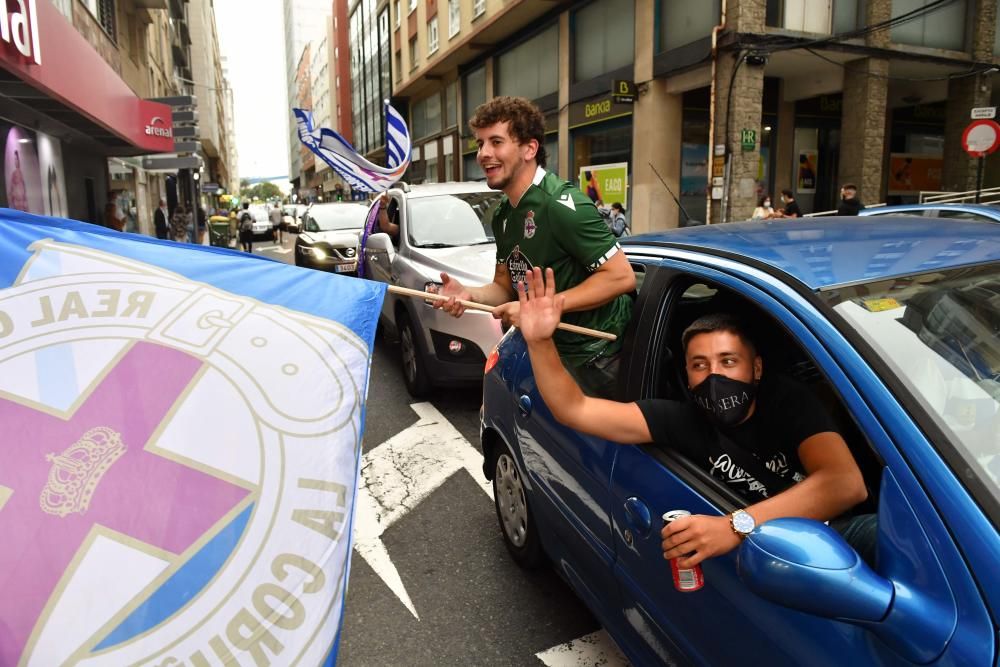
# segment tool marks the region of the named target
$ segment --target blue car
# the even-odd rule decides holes
[[[623,244],[639,279],[632,320],[625,336],[618,390],[620,400],[686,397],[680,332],[700,315],[725,310],[751,323],[767,372],[781,371],[805,383],[835,419],[864,476],[870,497],[858,511],[878,513],[877,556],[869,565],[836,532],[820,522],[795,518],[776,519],[758,526],[736,551],[702,562],[705,586],[696,592],[678,592],[661,550],[661,514],[672,509],[723,517],[747,503],[690,459],[651,444],[620,445],[574,431],[556,422],[538,392],[523,338],[512,328],[487,361],[481,434],[485,475],[493,481],[498,521],[509,553],[526,568],[550,562],[598,618],[634,665],[821,665],[918,664],[997,666],[1000,620],[1000,227],[959,221],[943,227],[931,220],[846,218],[710,225],[636,237]]]
[[[965,220],[981,222],[1000,222],[1000,207],[986,204],[941,204],[929,203],[923,204],[899,205],[867,208],[862,210],[859,215],[880,217],[889,216],[913,216],[954,220]]]

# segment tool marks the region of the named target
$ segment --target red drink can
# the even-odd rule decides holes
[[[701,589],[704,585],[704,576],[700,564],[692,568],[682,568],[678,567],[676,558],[669,560],[672,573],[675,589],[680,592],[693,592]],[[675,510],[664,513],[662,516],[664,526],[668,525],[678,518],[692,515],[689,511],[683,510]]]

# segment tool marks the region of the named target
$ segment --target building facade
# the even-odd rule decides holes
[[[608,202],[621,199],[636,231],[748,218],[760,196],[791,189],[805,212],[835,208],[841,183],[856,183],[865,202],[910,201],[923,190],[972,190],[976,163],[962,152],[961,138],[972,108],[997,104],[992,77],[1000,49],[996,0],[954,0],[948,3],[901,0],[832,0],[819,6],[806,0],[716,0],[699,4],[668,0],[592,0],[585,2],[531,2],[527,0],[388,0],[374,9],[389,13],[393,100],[408,111],[415,144],[411,181],[481,178],[466,122],[478,104],[495,95],[521,95],[534,100],[547,116],[548,167]],[[992,157],[987,164],[987,180],[1000,180],[1000,163]]]
[[[287,113],[289,145],[288,168],[288,177],[293,187],[293,192],[300,188],[309,188],[302,178],[303,170],[301,144],[298,138],[296,122],[291,109],[297,104],[300,84],[298,77],[301,56],[306,45],[325,34],[325,19],[331,12],[331,0],[283,0],[284,36],[284,48],[288,109]]]

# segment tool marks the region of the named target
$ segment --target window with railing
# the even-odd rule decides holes
[[[84,0],[84,5],[97,21],[104,31],[113,41],[117,41],[116,24],[116,13],[114,0]]]
[[[892,42],[924,47],[962,51],[966,48],[965,32],[968,0],[953,0],[938,6],[933,7],[893,27],[891,31]],[[892,0],[892,16],[897,17],[932,4],[935,0]]]
[[[485,13],[486,9],[486,0],[474,0],[473,7],[473,18],[478,17]]]
[[[572,17],[573,26],[572,35],[574,81],[586,81],[634,62],[634,0],[597,0],[576,12]]]
[[[659,8],[659,52],[667,51],[710,36],[713,28],[720,23],[721,7],[719,0],[712,0],[692,2],[685,0],[661,0]]]
[[[499,56],[497,60],[497,95],[522,96],[532,100],[558,91],[558,58],[552,56],[559,53],[558,25],[554,24],[535,36]]]

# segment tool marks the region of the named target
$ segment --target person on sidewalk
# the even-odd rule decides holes
[[[239,215],[239,236],[242,250],[249,253],[253,253],[253,227],[254,217],[249,211],[249,202],[243,202],[243,209]]]
[[[790,189],[783,189],[781,196],[784,207],[776,213],[776,217],[787,218],[802,218],[802,212],[798,204],[795,200],[794,195]]]
[[[158,207],[154,213],[154,228],[157,239],[167,239],[169,230],[169,218],[167,204],[165,200],[161,198]]]
[[[272,231],[279,245],[283,244],[283,234],[284,228],[282,220],[282,215],[280,203],[275,203],[273,207],[269,212],[269,219],[272,226]]]
[[[189,227],[191,219],[184,206],[179,203],[175,208],[174,212],[171,218],[171,232],[173,240],[179,243],[186,243],[189,239]]]
[[[841,201],[838,206],[837,211],[837,216],[857,216],[865,208],[863,204],[857,196],[857,187],[851,183],[847,183],[841,186]]]

